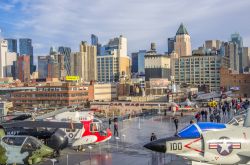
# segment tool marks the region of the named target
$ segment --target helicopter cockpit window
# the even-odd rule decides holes
[[[91,123],[90,126],[90,131],[93,132],[99,132],[100,130],[100,123]]]
[[[3,142],[9,145],[20,146],[22,145],[25,139],[25,137],[4,137],[2,140]]]
[[[41,146],[41,144],[37,141],[34,139],[29,137],[25,142],[23,146],[24,149],[31,150],[35,150],[40,148]]]

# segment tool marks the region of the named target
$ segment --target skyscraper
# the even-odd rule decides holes
[[[98,44],[98,37],[96,35],[92,34],[91,35],[91,45],[93,45],[97,46]]]
[[[36,66],[34,65],[33,52],[32,40],[28,38],[20,38],[19,41],[19,50],[20,55],[26,55],[30,56],[30,74],[31,74],[36,71]]]
[[[17,53],[17,40],[16,39],[12,39],[8,38],[9,39],[4,39],[8,41],[8,50],[9,52],[13,52]]]
[[[66,74],[69,75],[71,74],[71,69],[70,71],[71,66],[70,61],[71,49],[70,47],[66,47],[60,46],[58,49],[58,53],[64,56],[64,66],[66,70]]]
[[[168,38],[168,54],[173,53],[171,52],[175,49],[174,48],[175,37],[171,37],[173,38]]]
[[[6,77],[6,68],[7,66],[6,61],[7,51],[8,53],[7,48],[7,41],[5,40],[1,40],[1,37],[0,39],[0,78],[2,77]]]
[[[184,25],[183,24],[182,22],[178,29],[176,33],[174,47],[175,52],[177,53],[179,57],[187,56],[191,56],[192,55],[191,44],[190,37]]]
[[[231,34],[231,42],[235,43],[238,47],[239,63],[239,72],[242,73],[243,73],[244,68],[243,67],[243,58],[244,60],[243,55],[243,49],[242,51],[243,47],[243,40],[239,33],[233,33],[235,34]]]
[[[132,60],[131,72],[134,73],[132,74],[138,73],[138,52],[133,53],[131,54]]]
[[[101,45],[98,41],[98,37],[96,35],[92,34],[91,35],[91,45],[93,45],[97,47],[97,55],[99,56],[101,52]]]
[[[132,65],[131,72],[135,74],[144,75],[145,73],[145,61],[144,57],[146,54],[146,50],[139,50],[139,52],[132,53]]]
[[[48,61],[50,56],[38,56],[38,75],[39,79],[46,79],[48,76],[48,65],[49,61]]]
[[[97,80],[97,53],[96,46],[92,45],[88,45],[86,41],[82,41],[80,44],[80,52],[78,52],[71,54],[71,75],[76,75],[81,77],[83,81],[87,81],[89,82],[92,80]]]
[[[243,47],[243,64],[242,62],[243,68],[249,68],[250,66],[250,48],[248,47]]]
[[[20,55],[22,56],[18,56],[17,59],[17,63],[16,63],[17,65],[16,70],[17,74],[16,75],[19,80],[23,82],[29,82],[30,78],[30,56],[28,55]]]
[[[138,55],[138,71],[139,75],[144,75],[145,73],[145,60],[146,50],[139,50]]]
[[[238,45],[236,43],[232,42],[226,42],[224,43],[223,43],[222,47],[223,51],[221,52],[224,52],[224,56],[226,56],[229,60],[229,68],[230,68],[236,71],[239,71],[239,56]]]

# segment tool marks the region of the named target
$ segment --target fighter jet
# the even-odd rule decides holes
[[[196,123],[188,126],[179,132],[176,136],[160,139],[147,144],[144,147],[154,151],[177,155],[191,160],[193,164],[200,162],[207,164],[250,164],[250,113],[248,113],[245,119],[243,127],[240,127],[233,125],[214,123]]]
[[[4,135],[4,131],[0,130],[0,137],[1,135],[0,142],[0,164],[35,164],[41,162],[41,161],[44,157],[48,157],[52,155],[53,151],[54,150],[50,148],[43,144],[37,139],[33,137],[29,136],[20,136]]]

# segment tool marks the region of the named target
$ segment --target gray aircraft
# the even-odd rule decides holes
[[[241,127],[233,125],[217,123],[196,123],[188,126],[179,132],[178,132],[177,136],[160,139],[147,144],[144,147],[154,151],[177,155],[185,158],[191,160],[193,164],[197,164],[197,162],[205,164],[250,164],[250,113],[247,113],[243,126]]]
[[[3,164],[35,164],[41,162],[44,157],[48,157],[53,154],[53,150],[43,144],[37,139],[33,137],[29,136],[16,136],[6,135],[8,136],[3,136],[0,140],[0,153],[1,151],[0,158],[0,163]]]

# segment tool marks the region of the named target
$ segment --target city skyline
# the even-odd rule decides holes
[[[90,43],[91,34],[97,35],[100,43],[105,44],[109,39],[122,34],[128,39],[128,50],[129,54],[141,50],[150,48],[150,42],[155,42],[158,52],[167,52],[167,39],[174,36],[181,22],[183,22],[191,36],[192,50],[203,44],[205,40],[216,39],[228,41],[232,33],[238,32],[243,38],[244,45],[250,46],[250,33],[247,28],[250,24],[247,20],[250,13],[248,9],[250,6],[250,1],[227,1],[223,0],[203,1],[201,2],[196,0],[188,1],[181,0],[176,2],[161,0],[156,2],[146,1],[121,1],[109,0],[104,2],[100,1],[74,1],[74,3],[68,0],[60,1],[50,0],[37,1],[23,0],[15,0],[11,1],[0,2],[0,26],[3,38],[31,38],[33,42],[35,56],[48,54],[50,46],[67,46],[71,47],[73,52],[78,51],[78,45],[81,40],[85,40]]]

